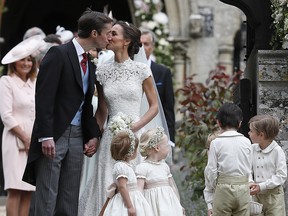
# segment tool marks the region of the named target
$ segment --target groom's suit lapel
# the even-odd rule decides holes
[[[90,93],[94,94],[94,88],[90,88],[91,86],[94,87],[95,81],[96,83],[96,78],[95,74],[96,70],[96,66],[91,60],[91,56],[88,52],[88,62],[89,72],[89,76],[88,83],[89,81],[89,86],[88,90],[92,91]]]
[[[73,68],[73,72],[75,76],[77,82],[83,90],[83,86],[81,72],[80,66],[77,53],[74,45],[72,41],[67,44],[68,48],[68,56],[71,62],[71,64]]]

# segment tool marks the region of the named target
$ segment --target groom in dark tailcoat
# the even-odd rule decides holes
[[[98,147],[101,134],[99,127],[93,115],[93,108],[91,103],[94,90],[96,66],[91,62],[88,51],[94,48],[105,48],[108,42],[112,25],[112,20],[104,14],[87,9],[78,20],[78,36],[66,44],[52,47],[48,52],[42,61],[40,67],[36,85],[36,115],[26,169],[23,178],[23,180],[31,184],[36,185],[35,200],[35,211],[29,214],[40,216],[50,216],[54,215],[63,216],[77,216],[78,210],[78,201],[81,171],[83,160],[83,153],[90,158],[95,153]]]

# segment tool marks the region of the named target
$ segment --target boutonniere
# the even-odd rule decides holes
[[[92,58],[91,61],[96,67],[98,63],[98,58]]]

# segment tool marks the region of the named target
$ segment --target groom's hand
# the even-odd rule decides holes
[[[97,150],[99,145],[98,146],[99,140],[97,138],[93,138],[89,140],[84,146],[84,154],[89,157],[91,157],[95,154]]]

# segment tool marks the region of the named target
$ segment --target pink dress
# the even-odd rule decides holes
[[[22,178],[27,161],[27,153],[24,151],[19,151],[16,137],[9,130],[18,125],[29,135],[31,136],[35,117],[35,85],[36,81],[32,81],[29,79],[26,83],[14,74],[10,76],[2,76],[0,80],[0,112],[4,127],[2,141],[2,152],[4,176],[5,184],[4,189],[16,189],[28,191],[35,191],[35,187],[23,181]]]

